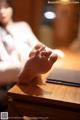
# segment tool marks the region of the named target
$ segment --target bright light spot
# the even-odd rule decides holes
[[[54,19],[56,16],[57,15],[53,12],[51,11],[47,11],[44,13],[44,17],[47,19]]]
[[[69,0],[59,0],[62,2],[69,3],[71,1]]]

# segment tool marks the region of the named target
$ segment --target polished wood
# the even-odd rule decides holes
[[[53,84],[44,82],[43,84],[34,84],[34,82],[33,82],[28,85],[16,85],[8,91],[8,95],[10,99],[9,102],[9,113],[11,113],[11,108],[15,109],[16,113],[17,111],[17,116],[21,116],[21,117],[25,116],[38,117],[48,117],[43,119],[56,120],[79,120],[80,118],[80,87],[78,87],[62,85]],[[65,55],[62,61],[60,58],[55,64],[54,67],[55,70],[55,67],[61,67],[65,68],[74,69],[80,70],[80,53],[75,53],[72,51],[64,50]],[[43,81],[44,81],[49,73],[44,76],[43,77]],[[14,114],[10,114],[11,116]],[[11,107],[12,106],[14,107]]]

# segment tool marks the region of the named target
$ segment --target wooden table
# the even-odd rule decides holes
[[[41,85],[37,84],[32,84],[32,83],[28,85],[16,85],[8,91],[9,100],[8,104],[9,103],[8,107],[9,113],[9,117],[15,118],[16,116],[18,120],[18,117],[22,119],[23,117],[25,120],[29,120],[26,116],[30,117],[30,120],[76,120],[80,120],[80,87],[78,87],[62,85],[47,83],[45,81],[45,83]],[[67,67],[71,69],[71,68],[80,70],[80,54],[71,52],[69,51],[65,51],[65,53],[67,57],[64,57],[64,61],[65,61],[63,66],[64,68]],[[60,67],[60,64],[57,63],[53,66]],[[66,60],[68,62],[65,64]],[[60,59],[59,62],[61,63]],[[70,62],[71,61],[73,62]]]

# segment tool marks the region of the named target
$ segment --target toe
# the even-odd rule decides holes
[[[52,64],[57,60],[58,56],[56,55],[51,55],[49,60],[50,60],[51,65]]]
[[[42,51],[41,54],[41,56],[47,57],[48,58],[51,54],[52,52],[51,51],[45,52],[47,51]]]

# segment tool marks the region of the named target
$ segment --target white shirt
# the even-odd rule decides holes
[[[35,45],[39,43],[38,39],[36,37],[33,33],[30,27],[27,23],[23,22],[18,22],[14,23],[6,28],[8,29],[6,30],[5,30],[2,28],[0,28],[0,38],[2,41],[6,46],[5,46],[9,54],[11,51],[12,50],[16,49],[17,53],[18,52],[22,59],[27,59],[29,56],[29,54],[32,49]]]

